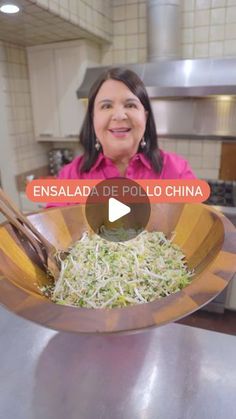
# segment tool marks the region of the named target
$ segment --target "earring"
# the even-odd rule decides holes
[[[143,137],[140,143],[140,145],[142,149],[145,148],[146,144],[147,144],[144,138],[145,137]]]
[[[96,140],[95,146],[94,146],[97,151],[99,151],[101,147],[101,145],[97,139]]]

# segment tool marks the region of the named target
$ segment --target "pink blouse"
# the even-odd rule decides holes
[[[147,159],[142,153],[137,153],[130,161],[125,173],[125,177],[131,179],[191,179],[196,178],[187,161],[177,154],[166,152],[161,150],[161,154],[163,159],[163,167],[161,173],[156,173],[151,166],[150,162]],[[105,157],[103,153],[100,153],[95,163],[89,172],[78,173],[84,155],[76,157],[73,161],[62,168],[59,174],[58,179],[106,179],[114,177],[121,177],[121,176],[117,168],[109,158]]]
[[[142,153],[137,153],[130,161],[125,173],[125,177],[131,179],[192,179],[196,178],[187,161],[179,155],[161,150],[161,154],[163,159],[163,165],[161,173],[156,173],[151,166],[150,162],[147,159]],[[77,157],[70,163],[64,166],[59,173],[58,179],[100,179],[102,180],[115,177],[122,177],[114,163],[102,153],[100,153],[95,163],[89,172],[78,173],[83,159],[83,155]],[[70,205],[70,204],[49,203],[47,207],[63,206]]]

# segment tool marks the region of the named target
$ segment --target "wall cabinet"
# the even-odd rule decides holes
[[[76,95],[76,91],[81,83],[87,67],[99,65],[100,59],[100,50],[98,45],[90,41],[80,40],[61,43],[32,47],[27,50],[28,56],[29,72],[31,91],[35,136],[37,141],[70,141],[77,140],[85,112],[85,108],[84,101],[78,99]]]

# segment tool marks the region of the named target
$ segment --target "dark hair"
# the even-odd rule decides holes
[[[155,122],[149,98],[145,87],[143,83],[136,73],[128,69],[122,68],[110,68],[102,73],[100,76],[91,87],[88,99],[88,106],[87,110],[80,134],[80,140],[85,150],[83,162],[80,172],[88,172],[96,161],[100,151],[97,151],[95,147],[96,139],[93,123],[94,102],[101,85],[107,80],[111,79],[123,82],[130,90],[134,95],[138,97],[148,114],[144,136],[146,145],[143,150],[140,146],[138,151],[143,153],[151,163],[151,165],[156,172],[160,172],[162,168],[162,160],[158,146],[158,141]]]

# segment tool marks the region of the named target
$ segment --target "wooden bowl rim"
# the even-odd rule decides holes
[[[236,230],[232,223],[218,211],[204,204],[207,210],[217,215],[222,223],[224,230],[224,236],[222,246],[218,253],[210,264],[206,272],[199,273],[189,285],[176,293],[161,299],[152,302],[123,308],[103,309],[98,309],[82,308],[59,305],[52,302],[44,296],[40,295],[31,294],[24,289],[17,286],[5,277],[0,275],[0,303],[6,308],[25,318],[43,326],[62,331],[81,333],[115,333],[132,332],[144,329],[163,325],[167,323],[176,321],[197,310],[216,297],[227,285],[232,278],[236,270]],[[227,254],[227,265],[222,272],[219,268],[225,258]],[[9,302],[6,298],[9,292],[14,294],[14,297]],[[196,292],[200,292],[198,299]],[[53,207],[50,211],[57,210]],[[216,283],[217,288],[213,289]],[[3,223],[1,227],[7,224]],[[207,288],[210,283],[210,289]]]

